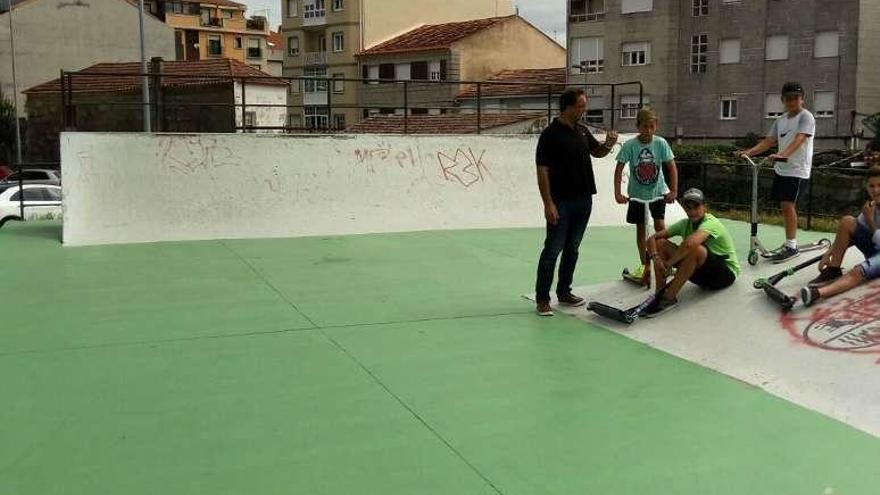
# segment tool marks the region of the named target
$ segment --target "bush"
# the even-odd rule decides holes
[[[726,145],[722,144],[716,145],[707,145],[689,144],[675,145],[671,145],[677,161],[694,161],[712,163],[729,163],[735,161],[733,153],[738,147],[731,145]]]

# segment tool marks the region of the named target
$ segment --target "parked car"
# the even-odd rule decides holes
[[[15,184],[19,183],[19,172],[21,175],[21,179],[24,184],[47,184],[61,186],[61,173],[59,170],[47,169],[24,169],[20,172],[16,171],[6,177],[5,182]]]
[[[23,184],[23,198],[21,188],[17,184],[3,183],[0,187],[0,228],[9,220],[21,220],[20,200],[23,199],[24,207],[24,220],[29,220],[49,218],[60,218],[62,214],[62,190],[60,186],[36,184]]]

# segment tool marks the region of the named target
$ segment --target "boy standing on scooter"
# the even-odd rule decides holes
[[[666,205],[674,202],[677,196],[678,178],[677,169],[671,147],[665,139],[656,134],[658,126],[658,117],[655,111],[646,108],[639,111],[637,117],[637,126],[639,133],[636,137],[624,143],[618,155],[614,178],[615,199],[618,204],[628,204],[626,219],[627,223],[636,225],[636,241],[640,264],[630,275],[635,280],[641,280],[645,286],[648,281],[644,269],[648,262],[645,256],[646,248],[646,221],[645,202],[655,200],[648,205],[654,224],[654,231],[659,232],[665,229],[665,215]],[[629,165],[629,176],[627,195],[621,194],[622,170]],[[663,170],[668,171],[668,186],[666,175]]]
[[[787,159],[787,162],[776,162],[774,166],[775,174],[771,195],[772,200],[780,202],[784,220],[786,239],[783,245],[774,251],[770,259],[777,264],[799,256],[797,240],[797,213],[796,204],[801,187],[810,178],[816,125],[814,116],[804,107],[804,91],[802,86],[795,82],[784,83],[781,96],[786,112],[774,122],[765,138],[752,148],[737,153],[752,156],[763,153],[778,143],[778,152],[770,156],[770,160]]]

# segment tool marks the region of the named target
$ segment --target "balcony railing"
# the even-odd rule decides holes
[[[305,52],[303,55],[303,61],[304,65],[327,65],[328,61],[327,52],[325,51],[321,51],[319,52]]]
[[[574,23],[593,22],[605,20],[606,12],[594,12],[592,13],[586,13],[572,14],[570,17],[570,22]]]
[[[216,27],[220,28],[223,27],[223,19],[215,17],[209,18],[201,18],[200,25],[208,27]]]
[[[246,24],[246,29],[251,30],[261,31],[265,31],[266,25],[266,21],[262,19],[247,19]]]

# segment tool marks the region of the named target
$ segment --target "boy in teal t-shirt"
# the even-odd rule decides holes
[[[649,202],[649,209],[654,222],[654,231],[658,232],[665,229],[665,214],[666,204],[674,202],[677,195],[678,175],[673,152],[667,141],[656,134],[658,123],[657,113],[649,109],[641,109],[637,118],[638,136],[626,142],[617,156],[617,164],[614,177],[615,197],[618,204],[628,204],[627,223],[636,225],[636,241],[640,264],[632,273],[633,277],[641,279],[646,286],[648,280],[643,268],[649,262],[645,257],[646,241],[645,204]],[[629,178],[626,196],[621,193],[622,171],[627,164],[629,168]],[[664,170],[668,171],[668,181]]]

